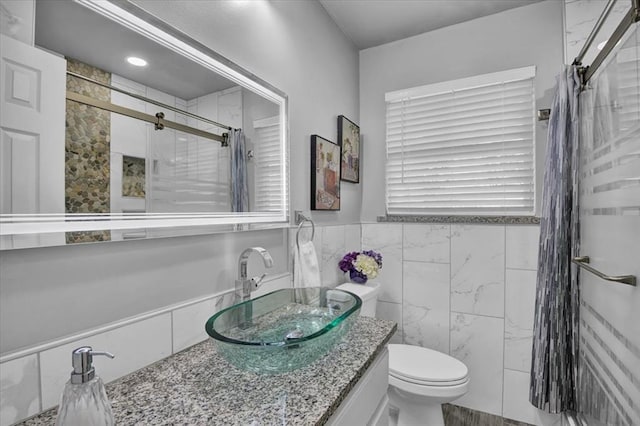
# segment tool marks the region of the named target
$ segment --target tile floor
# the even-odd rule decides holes
[[[513,420],[490,414],[450,404],[443,404],[443,411],[445,426],[531,426],[530,424]]]

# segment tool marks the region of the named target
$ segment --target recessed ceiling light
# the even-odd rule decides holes
[[[132,57],[127,57],[126,59],[129,64],[140,67],[143,67],[147,65],[147,61],[141,58],[130,56]]]

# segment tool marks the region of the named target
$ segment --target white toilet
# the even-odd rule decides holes
[[[395,418],[391,418],[391,423],[400,426],[415,426],[419,425],[436,426],[444,426],[442,411],[441,405],[461,397],[467,392],[469,383],[468,370],[464,363],[446,354],[423,347],[400,344],[389,344],[389,381],[388,396],[392,407],[398,411],[397,422]],[[361,315],[375,317],[377,298],[380,287],[378,283],[369,283],[365,285],[346,283],[337,287],[338,289],[348,291],[357,295],[362,299]]]

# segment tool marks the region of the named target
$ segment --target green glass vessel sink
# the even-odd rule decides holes
[[[263,374],[278,374],[307,366],[328,352],[344,335],[355,321],[362,303],[359,297],[349,292],[322,287],[310,287],[308,288],[284,289],[275,291],[254,299],[240,303],[219,312],[210,318],[205,325],[206,331],[213,339],[219,353],[230,363],[239,368]]]

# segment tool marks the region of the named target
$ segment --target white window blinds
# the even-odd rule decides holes
[[[280,144],[280,125],[277,117],[254,121],[255,137],[255,211],[266,212],[270,211],[279,212],[285,204],[285,200],[283,200],[282,179],[283,169],[282,164]]]
[[[408,89],[386,94],[386,143],[387,147],[386,180],[387,213],[393,215],[465,214],[488,215],[518,215],[534,213],[535,180],[534,169],[535,118],[534,66]]]

